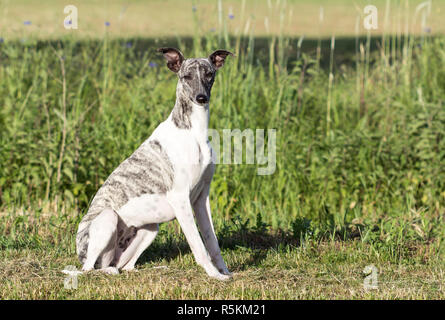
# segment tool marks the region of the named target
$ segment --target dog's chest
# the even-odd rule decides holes
[[[173,187],[172,191],[177,192],[181,192],[188,189],[191,193],[191,196],[200,192],[205,182],[210,183],[213,173],[212,150],[208,138],[206,125],[202,124],[206,117],[202,116],[198,119],[192,118],[192,128],[184,130],[176,127],[172,121],[167,121],[161,124],[155,131],[150,139],[155,139],[159,141],[168,155],[168,157],[174,168]]]
[[[207,141],[203,142],[196,141],[196,145],[192,148],[190,148],[191,153],[190,156],[191,161],[190,165],[191,189],[193,189],[202,182],[202,180],[206,179],[206,170],[211,163],[211,156],[212,150],[210,146]]]
[[[211,180],[213,176],[214,168],[214,164],[210,162],[205,167],[204,165],[200,175],[195,184],[191,187],[190,191],[190,195],[189,195],[191,203],[194,203],[197,199],[206,185],[210,184]]]

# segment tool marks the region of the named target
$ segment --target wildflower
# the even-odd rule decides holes
[[[150,62],[149,65],[152,69],[153,68],[157,67],[157,64],[154,62]]]
[[[71,25],[72,24],[72,20],[69,20],[64,23],[67,25]]]
[[[106,21],[105,24],[105,26],[109,27],[110,26],[110,22],[108,21]]]
[[[425,27],[424,30],[424,32],[429,34],[430,32],[431,34],[431,28],[429,27]]]
[[[27,20],[28,21],[24,21],[23,24],[26,25],[30,25],[33,23],[31,21]]]
[[[230,20],[233,20],[235,16],[234,16],[233,12],[233,8],[231,7],[229,7],[228,16]]]
[[[132,47],[132,43],[131,42],[127,42],[126,44],[126,48],[131,48]]]
[[[0,43],[3,43],[4,41],[4,39],[0,37]]]
[[[196,6],[192,6],[192,11],[194,12],[198,11],[197,10]]]
[[[215,32],[217,30],[215,28],[211,28],[210,31],[211,32]]]

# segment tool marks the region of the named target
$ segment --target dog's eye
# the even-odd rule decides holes
[[[183,76],[183,79],[187,80],[191,80],[192,78],[191,74],[187,74]]]
[[[205,74],[205,77],[208,78],[212,78],[213,74],[210,72],[209,72]]]

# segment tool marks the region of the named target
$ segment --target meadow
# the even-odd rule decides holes
[[[445,299],[445,38],[438,22],[444,4],[434,1],[427,25],[422,25],[421,13],[414,10],[421,1],[377,1],[381,28],[369,33],[357,21],[356,10],[368,2],[316,1],[310,5],[302,1],[179,2],[150,2],[147,9],[142,1],[136,1],[126,9],[124,1],[93,1],[83,18],[89,28],[67,31],[62,26],[63,3],[52,0],[42,2],[1,2],[0,65],[0,299]],[[175,101],[176,76],[168,70],[155,48],[163,46],[179,47],[186,57],[206,56],[219,47],[236,53],[218,73],[212,93],[210,129],[276,129],[276,171],[270,175],[257,175],[257,164],[217,164],[210,197],[215,228],[226,261],[235,279],[223,283],[207,278],[204,271],[197,266],[176,221],[161,225],[160,234],[138,262],[137,272],[111,277],[97,272],[80,276],[78,289],[65,289],[62,269],[69,264],[81,268],[75,253],[75,232],[94,194],[115,167],[131,154],[170,113]],[[364,289],[365,267],[372,265],[378,269],[378,289]],[[156,9],[160,16],[137,24],[144,12],[150,15]],[[353,12],[336,25],[332,16],[339,18],[346,8]],[[325,8],[323,21],[319,20],[319,6]],[[268,24],[262,17],[269,14]]]

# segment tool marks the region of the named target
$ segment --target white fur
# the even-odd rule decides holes
[[[211,147],[207,140],[208,134],[209,107],[193,104],[191,117],[191,129],[181,129],[177,128],[170,117],[159,125],[145,143],[155,139],[160,143],[173,165],[175,173],[171,190],[164,195],[148,194],[129,200],[117,213],[111,210],[106,210],[93,220],[90,227],[90,234],[96,235],[89,239],[87,258],[82,270],[90,270],[94,268],[94,264],[98,257],[102,259],[101,268],[107,268],[113,257],[117,267],[126,270],[132,270],[139,255],[150,245],[157,233],[157,224],[175,219],[179,222],[197,262],[203,267],[209,276],[222,280],[230,279],[231,275],[222,258],[212,223],[209,201],[209,189],[214,169],[214,165],[211,160]],[[116,246],[118,217],[129,227],[133,226],[138,228],[136,235],[128,247],[123,251]],[[202,240],[195,222],[193,211],[196,215],[197,221],[204,239]]]

